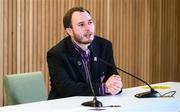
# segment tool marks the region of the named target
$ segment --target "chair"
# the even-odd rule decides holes
[[[26,103],[40,101],[47,100],[47,91],[44,82],[44,80],[42,72],[30,72],[28,73],[22,73],[9,75],[5,75],[4,80],[5,89],[6,97],[6,101],[7,105],[13,105]]]

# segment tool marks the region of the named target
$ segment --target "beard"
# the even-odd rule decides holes
[[[94,38],[93,35],[94,37],[93,33],[90,33],[89,35],[89,33],[81,36],[77,34],[76,35],[73,31],[74,35],[74,39],[77,43],[82,44],[90,44],[93,40]],[[90,37],[87,37],[88,36]]]

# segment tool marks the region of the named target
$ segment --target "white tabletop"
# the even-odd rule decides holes
[[[119,112],[126,111],[124,112],[131,111],[136,111],[138,112],[143,111],[150,112],[154,111],[161,112],[159,111],[168,112],[180,112],[180,82],[167,82],[163,83],[159,83],[154,85],[164,86],[168,86],[171,88],[165,89],[155,89],[162,94],[175,89],[176,93],[173,98],[135,98],[134,95],[145,91],[149,91],[149,89],[145,89],[141,87],[138,87],[123,89],[123,92],[121,94],[114,96],[106,96],[98,97],[98,100],[102,102],[104,107],[105,106],[114,105],[118,105],[121,107],[107,107],[99,108],[97,109],[102,109],[101,112]],[[92,97],[76,96],[78,97],[72,97],[59,99],[46,101],[37,102],[24,104],[19,105],[9,106],[0,107],[0,112],[90,112],[97,111],[96,108],[89,107],[85,107],[81,105],[84,102],[89,101],[93,99]]]

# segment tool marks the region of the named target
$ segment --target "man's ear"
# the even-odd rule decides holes
[[[73,36],[73,33],[72,28],[67,28],[65,29],[68,35]]]

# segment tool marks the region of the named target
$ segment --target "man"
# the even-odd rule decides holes
[[[52,99],[73,96],[84,96],[93,95],[90,87],[89,80],[91,80],[96,95],[100,96],[101,95],[105,95],[109,94],[114,95],[118,94],[122,88],[122,82],[120,77],[115,69],[99,61],[97,57],[99,57],[108,62],[114,65],[112,46],[111,42],[103,38],[94,35],[95,29],[93,21],[90,15],[89,11],[81,7],[74,7],[69,10],[64,16],[63,21],[65,30],[69,36],[66,37],[55,46],[47,52],[47,57],[48,65],[50,76],[51,86],[51,90],[48,99]]]

